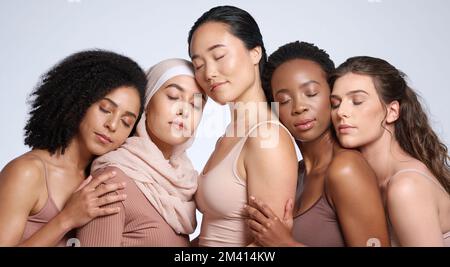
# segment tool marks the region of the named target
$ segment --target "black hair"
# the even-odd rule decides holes
[[[188,51],[190,51],[190,44],[194,33],[198,27],[207,22],[218,22],[223,23],[229,26],[230,33],[241,40],[249,50],[254,48],[260,45],[262,52],[262,56],[259,65],[259,71],[261,76],[265,64],[267,60],[267,56],[259,26],[252,16],[246,11],[234,6],[217,6],[204,13],[193,25],[189,32],[188,39]]]
[[[288,61],[296,59],[303,59],[312,61],[318,64],[326,74],[328,80],[335,68],[335,64],[331,59],[328,53],[324,50],[319,48],[311,43],[295,41],[295,42],[288,43],[280,47],[270,55],[266,64],[262,76],[262,83],[267,100],[269,104],[274,101],[273,95],[272,94],[271,81],[274,71],[282,64]]]
[[[147,80],[145,74],[136,62],[127,57],[109,51],[99,50],[89,50],[73,54],[64,59],[42,76],[40,81],[30,96],[31,109],[29,113],[29,118],[24,129],[25,133],[24,143],[33,149],[44,149],[53,154],[59,149],[63,154],[71,139],[79,132],[79,126],[88,108],[93,104],[118,87],[127,86],[135,88],[139,93],[141,105],[139,114],[142,113]],[[135,132],[135,125],[132,132]]]

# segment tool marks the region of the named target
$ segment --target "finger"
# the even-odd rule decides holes
[[[259,233],[265,233],[267,230],[264,226],[257,222],[257,221],[249,219],[248,221],[247,219],[247,223],[250,229]]]
[[[247,211],[248,214],[250,218],[256,221],[261,224],[265,225],[268,221],[269,219],[262,214],[259,210],[247,205],[246,207]]]
[[[94,189],[102,183],[115,176],[116,174],[116,172],[114,171],[107,171],[109,172],[105,172],[93,179],[92,180],[87,186],[90,188]]]
[[[289,198],[285,206],[284,219],[284,221],[286,221],[292,218],[293,216],[293,202],[292,198]]]
[[[261,243],[262,235],[258,232],[251,229],[250,230],[250,231],[255,240],[259,243]]]
[[[123,183],[118,183],[108,184],[102,185],[98,187],[97,188],[94,192],[94,196],[97,197],[98,197],[110,192],[117,191],[117,190],[125,188],[126,184],[126,182],[121,182]]]
[[[252,196],[250,196],[250,199],[249,204],[258,209],[264,216],[268,218],[273,218],[277,216],[273,212],[268,205]]]
[[[118,195],[110,195],[106,196],[96,199],[95,204],[98,208],[99,207],[113,203],[125,200],[127,196],[128,195],[122,194]]]
[[[99,208],[94,214],[94,218],[97,217],[105,216],[119,213],[121,209],[119,208],[121,207],[115,207],[111,208]]]

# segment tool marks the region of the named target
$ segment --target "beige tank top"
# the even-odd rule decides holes
[[[408,172],[413,172],[417,173],[433,182],[435,184],[447,194],[447,191],[434,179],[425,173],[419,170],[413,169],[402,169],[387,179],[382,186],[382,187],[387,188],[388,185],[392,179],[393,178],[397,175],[401,173]],[[400,246],[400,244],[397,237],[396,236],[391,223],[388,216],[388,226],[390,234],[391,244],[391,246],[396,247]],[[450,231],[447,232],[443,234],[444,246],[446,247],[450,247]]]
[[[264,121],[253,126],[243,138],[234,146],[226,157],[218,165],[214,167],[205,174],[203,173],[199,175],[197,192],[195,196],[198,209],[203,213],[203,217],[199,239],[199,246],[224,247],[240,247],[249,245],[252,241],[249,230],[245,222],[246,216],[243,207],[247,202],[247,190],[245,180],[239,177],[237,169],[237,162],[241,151],[249,135],[259,126],[265,123],[277,124],[289,132],[279,121]]]
[[[44,167],[44,174],[48,196],[45,204],[41,210],[37,213],[33,215],[28,217],[27,220],[21,242],[22,242],[28,239],[36,232],[45,225],[52,219],[60,212],[53,200],[51,196],[51,191],[47,181],[48,177],[46,164],[41,158],[36,155],[33,155],[41,161]],[[61,247],[66,246],[67,240],[69,239],[69,235],[73,235],[73,233],[69,233],[61,239],[57,246]]]

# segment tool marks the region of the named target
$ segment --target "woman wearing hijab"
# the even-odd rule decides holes
[[[108,171],[116,171],[116,176],[108,181],[107,187],[114,182],[127,183],[126,189],[118,190],[117,194],[124,194],[128,197],[122,202],[109,205],[120,209],[119,213],[93,220],[78,231],[77,236],[82,246],[189,246],[188,235],[195,230],[196,224],[194,194],[197,188],[197,174],[185,152],[192,142],[207,98],[195,81],[191,62],[180,59],[168,59],[153,66],[147,73],[148,82],[145,99],[145,110],[137,125],[136,134],[128,139],[121,147],[95,160],[91,170],[94,177]]]

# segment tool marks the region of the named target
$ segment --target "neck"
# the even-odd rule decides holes
[[[322,134],[317,138],[313,140],[308,142],[296,141],[300,151],[306,168],[306,172],[309,173],[313,169],[321,168],[329,165],[332,159],[333,151],[333,147],[335,143],[332,137],[330,130],[328,129]]]
[[[233,130],[237,130],[239,132],[238,126],[244,127],[247,129],[252,126],[261,121],[270,120],[275,118],[274,114],[270,110],[267,104],[267,101],[262,88],[260,80],[259,75],[255,82],[248,88],[237,98],[230,104],[230,110],[232,123],[234,126]]]
[[[403,150],[393,136],[395,135],[393,128],[390,133],[385,130],[381,137],[373,142],[359,148],[362,154],[374,171],[377,177],[379,185],[383,183],[397,171],[401,162],[409,159],[410,157]]]
[[[84,177],[85,170],[92,160],[94,156],[83,144],[77,137],[74,137],[65,150],[63,154],[59,151],[50,157],[54,158],[57,161],[61,163],[61,165],[65,166],[69,169],[75,169],[76,172],[81,174]]]

